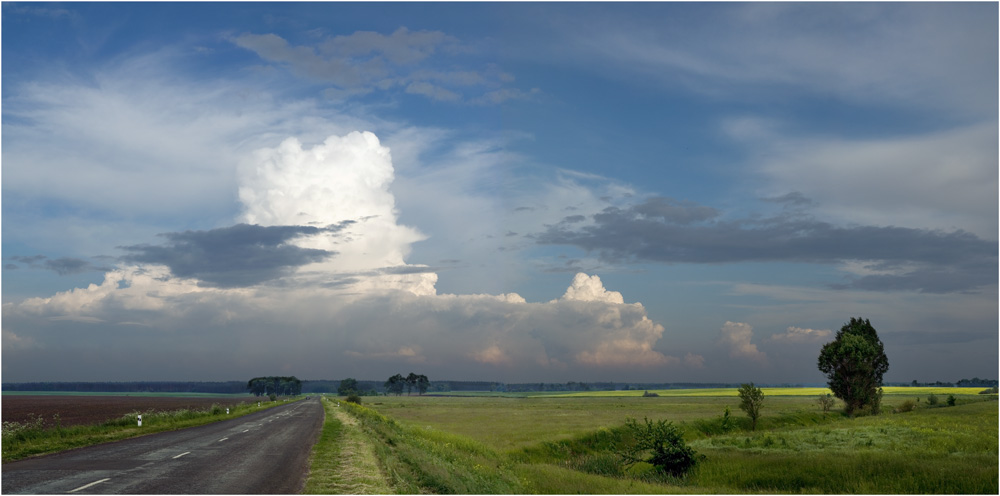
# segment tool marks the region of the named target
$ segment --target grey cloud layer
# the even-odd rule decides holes
[[[123,257],[126,262],[166,265],[174,276],[199,279],[204,285],[222,287],[234,287],[249,286],[277,278],[287,274],[296,267],[324,260],[337,252],[325,250],[302,248],[288,243],[297,238],[325,233],[334,233],[354,222],[348,222],[324,228],[312,226],[264,226],[243,224],[204,231],[191,231],[161,234],[169,242],[157,246],[146,244],[121,247],[132,253]]]
[[[942,292],[965,291],[996,283],[997,261],[997,244],[963,231],[946,232],[911,228],[864,226],[840,227],[799,215],[788,215],[762,219],[724,220],[719,212],[712,208],[691,204],[683,204],[667,198],[653,198],[627,208],[609,207],[591,217],[592,223],[581,225],[576,218],[566,220],[537,235],[535,240],[542,244],[573,245],[598,254],[604,259],[617,262],[703,263],[788,262],[832,264],[850,261],[872,262],[868,269],[873,271],[832,287],[872,290],[913,290],[925,292]],[[800,204],[803,198],[791,197]]]
[[[71,257],[63,257],[51,259],[43,255],[35,255],[33,256],[12,256],[7,258],[32,268],[40,268],[53,271],[60,275],[68,275],[94,271],[105,271],[109,269],[97,266],[87,260]],[[21,267],[16,264],[5,264],[4,268],[10,270],[15,270]]]

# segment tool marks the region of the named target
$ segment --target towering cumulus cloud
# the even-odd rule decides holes
[[[599,276],[577,273],[562,297],[546,302],[528,302],[518,294],[486,295],[437,294],[437,275],[429,267],[406,263],[411,244],[425,238],[417,229],[400,225],[391,188],[394,172],[390,153],[372,133],[355,132],[309,147],[292,138],[254,153],[241,165],[239,196],[244,208],[236,226],[161,235],[164,244],[129,246],[120,266],[108,272],[103,283],[3,306],[4,369],[48,379],[31,365],[58,357],[65,368],[61,373],[91,379],[120,376],[121,367],[139,367],[137,378],[230,378],[261,374],[260,363],[303,377],[383,377],[412,365],[435,377],[498,380],[607,380],[658,377],[660,368],[702,366],[702,357],[688,353],[683,359],[658,351],[665,327],[649,319],[642,303],[627,303],[622,293],[606,289]],[[115,343],[104,350],[88,347],[89,340]],[[89,355],[72,352],[88,348]]]
[[[294,242],[302,248],[325,250],[337,254],[301,268],[298,274],[301,282],[359,285],[364,289],[386,288],[405,289],[418,294],[433,294],[436,274],[419,271],[419,267],[403,267],[412,243],[425,239],[416,229],[397,224],[394,195],[389,190],[395,176],[390,153],[371,132],[354,132],[342,137],[330,136],[321,144],[306,149],[296,138],[288,138],[277,147],[258,150],[241,171],[239,197],[244,206],[242,222],[267,226],[280,225],[341,226],[345,229],[326,235],[311,236]]]

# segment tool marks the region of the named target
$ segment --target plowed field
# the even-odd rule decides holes
[[[244,402],[257,401],[248,396],[235,398],[216,397],[207,398],[120,396],[65,396],[3,395],[2,400],[2,420],[20,422],[39,417],[43,418],[46,426],[55,426],[54,418],[57,414],[62,426],[97,424],[133,412],[168,411],[184,409],[206,409],[215,403],[225,407]]]

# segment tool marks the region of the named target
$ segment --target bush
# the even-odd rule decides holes
[[[723,433],[727,433],[733,429],[734,427],[731,417],[731,412],[729,407],[727,406],[722,417],[720,426]]]
[[[682,476],[692,468],[697,462],[696,455],[693,449],[687,446],[679,431],[672,423],[665,420],[652,421],[645,417],[643,423],[639,423],[634,419],[628,418],[625,425],[627,431],[631,436],[631,441],[618,449],[618,454],[625,465],[630,466],[640,462],[649,463],[659,472],[676,477]]]
[[[894,409],[894,413],[902,413],[909,412],[914,410],[916,406],[915,402],[912,400],[906,400],[900,405]]]
[[[835,403],[835,400],[832,395],[828,393],[828,394],[824,395],[820,395],[818,401],[824,413],[825,412],[829,412]]]
[[[658,397],[660,396],[656,393],[651,393],[647,391],[645,391],[643,395],[643,397]]]
[[[956,397],[955,399],[954,395],[949,395],[946,401],[948,406],[955,406],[956,402]]]
[[[979,392],[978,394],[998,394],[998,387],[992,387]]]
[[[937,405],[939,400],[937,396],[933,394],[931,394],[927,399],[927,403],[932,406]]]
[[[361,397],[358,394],[354,393],[355,394],[350,394],[345,400],[346,402],[353,403],[359,405],[362,403]]]

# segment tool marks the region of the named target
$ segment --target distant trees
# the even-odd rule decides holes
[[[384,385],[387,394],[393,393],[391,394],[401,395],[406,382],[404,377],[400,374],[395,374],[388,379]]]
[[[409,396],[415,387],[420,395],[424,394],[430,386],[430,382],[426,375],[418,374],[411,372],[405,378],[400,374],[396,374],[390,377],[385,383],[386,394],[393,393],[391,394],[401,395],[404,388]]]
[[[873,413],[878,413],[882,395],[882,379],[889,366],[882,342],[868,320],[854,317],[838,331],[833,341],[823,346],[818,361],[819,370],[827,375],[828,384],[834,395],[844,401],[846,413],[850,415],[859,410],[867,408]]]
[[[753,382],[741,384],[738,392],[740,399],[740,409],[744,411],[751,420],[751,431],[755,430],[758,418],[759,418],[764,396],[762,390],[754,386]]]
[[[280,395],[292,396],[301,394],[302,386],[302,381],[294,376],[269,376],[265,377],[257,377],[248,381],[246,388],[249,392],[255,396],[261,396],[265,395],[270,396],[282,396]]]
[[[357,379],[352,378],[346,378],[341,380],[337,390],[339,395],[346,396],[359,392],[359,388]]]

